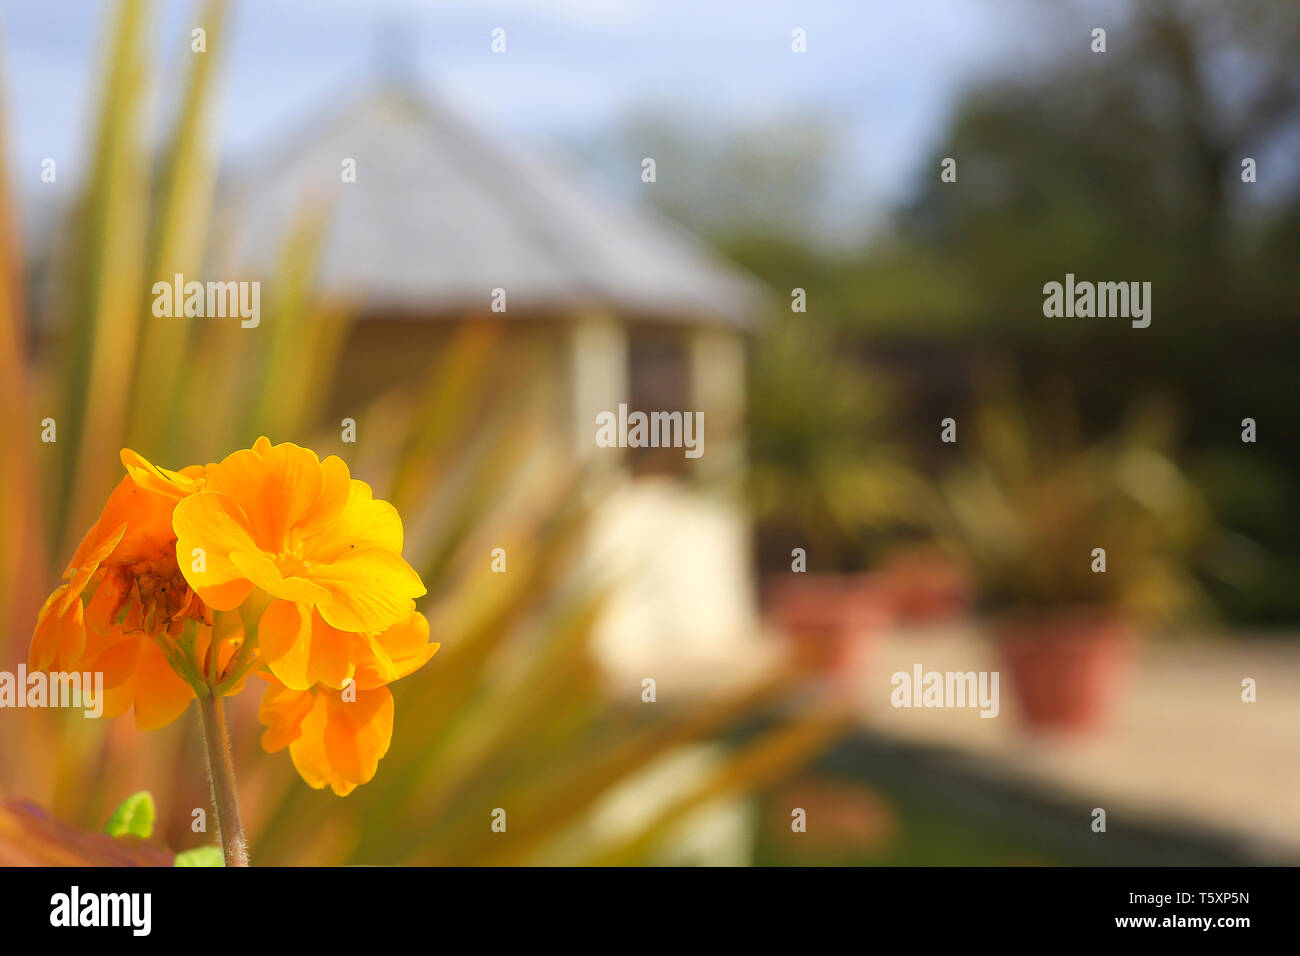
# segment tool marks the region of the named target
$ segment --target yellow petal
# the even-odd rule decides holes
[[[347,466],[338,456],[329,456],[320,462],[323,478],[322,490],[316,501],[297,521],[295,529],[300,537],[304,539],[312,537],[328,524],[336,520],[346,505],[352,492],[352,480]]]
[[[312,509],[324,490],[325,475],[317,455],[312,451],[290,443],[272,446],[264,439],[259,439],[253,449],[237,451],[207,471],[206,489],[228,495],[238,503],[248,520],[247,526],[259,549],[274,554],[286,549],[289,531]]]
[[[230,560],[243,576],[276,598],[310,606],[322,600],[328,600],[332,597],[326,589],[302,576],[283,576],[274,562],[263,553],[236,551],[230,554]]]
[[[122,478],[109,497],[98,520],[82,538],[64,575],[71,579],[79,569],[88,565],[91,553],[98,550],[106,538],[122,525],[126,526],[125,532],[112,550],[113,562],[121,564],[156,559],[162,552],[169,552],[173,540],[172,517],[176,499],[148,491],[139,486],[127,475]]]
[[[104,687],[104,705],[101,719],[111,719],[123,715],[130,709],[134,696],[134,683],[135,675],[134,672],[127,681],[115,687]]]
[[[81,564],[70,576],[68,590],[59,609],[60,614],[65,613],[73,601],[78,599],[92,576],[98,569],[100,565],[115,549],[127,530],[127,524],[121,523],[92,548]]]
[[[254,588],[253,582],[241,578],[223,584],[208,587],[198,592],[206,605],[215,610],[228,611],[239,607],[248,596]]]
[[[279,681],[292,690],[306,691],[313,683],[309,678],[309,657],[311,637],[310,616],[301,614],[296,605],[290,601],[276,600],[271,603],[263,613],[258,626],[258,640],[263,659]]]
[[[394,709],[391,694],[386,687],[357,692],[355,701],[346,701],[336,692],[321,693],[328,705],[323,747],[332,770],[347,783],[354,785],[364,784],[373,778],[379,761],[387,752],[391,742]]]
[[[92,658],[88,658],[86,668],[92,672],[102,673],[105,689],[113,689],[126,684],[137,672],[143,645],[147,642],[147,638],[128,636],[122,636],[110,642]]]
[[[106,635],[114,623],[113,619],[131,583],[126,573],[121,568],[111,568],[100,582],[85,609],[85,620],[88,636],[101,638]]]
[[[262,737],[262,744],[267,753],[274,753],[289,745],[302,735],[302,722],[314,705],[314,695],[308,691],[294,690],[274,681],[268,685],[259,705],[259,719],[267,728]]]
[[[303,557],[314,563],[331,563],[349,551],[379,546],[400,556],[403,546],[403,529],[399,514],[389,502],[373,498],[372,489],[364,482],[352,479],[346,504],[332,521],[320,528],[318,532],[303,540]]]
[[[441,645],[428,642],[429,625],[423,614],[416,612],[404,621],[378,634],[365,636],[371,653],[358,661],[355,679],[359,688],[368,689],[392,682],[407,676],[428,662]]]
[[[194,697],[194,690],[173,671],[158,647],[151,642],[143,642],[134,685],[135,689],[134,705],[136,727],[142,730],[159,729],[180,717]]]
[[[252,585],[243,586],[246,577],[230,558],[232,551],[253,552],[257,550],[248,526],[248,519],[236,501],[227,495],[205,491],[186,497],[177,504],[173,516],[173,527],[177,536],[177,561],[185,578],[207,605],[217,610],[233,610],[246,596]],[[196,570],[196,550],[202,554],[202,570]],[[238,588],[222,588],[233,582],[241,582]]]
[[[290,601],[274,601],[264,612],[259,625],[259,642],[263,658],[276,678],[291,689],[306,690],[317,684],[340,689],[353,674],[352,658],[356,636],[333,629],[308,608],[296,606]]]
[[[346,552],[331,564],[313,567],[308,571],[312,581],[328,590],[330,599],[317,603],[317,609],[326,622],[341,630],[358,632],[383,630],[406,619],[414,609],[414,599],[427,592],[418,575],[401,557],[383,548],[374,547]]]
[[[355,659],[359,656],[364,645],[359,642],[358,635],[336,629],[323,620],[317,612],[311,615],[311,648],[309,668],[309,675],[313,683],[336,689],[342,688],[348,680],[352,679],[355,671]]]
[[[146,490],[176,498],[182,498],[199,490],[202,483],[196,478],[155,466],[142,456],[130,449],[122,449],[120,453],[121,462],[134,482]]]
[[[313,705],[300,722],[300,735],[290,743],[290,755],[295,767],[305,782],[314,789],[320,789],[330,784],[338,795],[346,795],[352,788],[339,779],[333,772],[325,751],[324,738],[327,705],[322,695],[310,695],[313,699]]]
[[[70,586],[66,584],[56,589],[46,601],[38,614],[36,627],[29,650],[28,667],[30,671],[41,671],[51,668],[58,670],[66,670],[81,657],[85,644],[85,635],[83,605],[77,600],[63,613],[59,612]]]

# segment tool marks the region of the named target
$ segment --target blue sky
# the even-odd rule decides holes
[[[226,158],[246,158],[305,113],[317,113],[339,89],[374,78],[387,49],[377,38],[395,34],[423,84],[490,132],[509,140],[572,141],[592,137],[634,108],[659,105],[688,125],[716,128],[804,114],[830,117],[843,140],[842,172],[845,188],[883,208],[906,193],[965,81],[1004,68],[1024,34],[1026,7],[1021,3],[950,0],[534,0],[245,0],[236,3],[222,79],[217,141]],[[6,0],[0,8],[11,161],[15,179],[35,181],[42,156],[60,157],[60,175],[76,176],[85,145],[109,4],[100,0]],[[191,0],[156,0],[152,46],[159,89],[173,91],[199,5]],[[789,48],[794,27],[806,30],[808,53],[796,56]],[[491,53],[491,30],[506,29],[507,53]]]

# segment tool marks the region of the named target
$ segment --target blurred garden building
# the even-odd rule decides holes
[[[501,324],[483,374],[490,389],[504,394],[540,377],[535,418],[546,442],[601,479],[602,494],[591,523],[590,561],[620,580],[597,640],[607,664],[622,678],[677,675],[673,682],[716,688],[723,673],[753,661],[757,630],[748,523],[737,494],[743,447],[747,334],[763,295],[755,280],[716,259],[704,244],[643,204],[634,207],[605,195],[593,178],[549,157],[496,142],[408,83],[385,81],[331,104],[225,185],[221,207],[232,225],[230,248],[240,271],[273,268],[305,209],[324,213],[316,283],[321,298],[352,317],[322,417],[324,423],[354,417],[395,388],[420,388],[466,323]],[[689,459],[682,448],[610,448],[597,445],[597,416],[624,404],[632,411],[703,412],[703,456]]]

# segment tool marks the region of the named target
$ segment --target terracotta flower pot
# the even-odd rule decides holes
[[[879,631],[890,615],[888,590],[875,575],[840,575],[799,573],[769,585],[768,610],[780,628],[794,644],[796,664],[803,669],[826,675],[844,675],[858,663],[865,646]]]
[[[996,624],[1003,661],[1021,714],[1030,725],[1044,729],[1079,731],[1096,729],[1106,722],[1112,703],[1132,660],[1133,633],[1119,613],[1101,608],[1064,608],[1052,611],[1007,615]]]
[[[942,554],[930,549],[916,548],[895,553],[885,565],[882,574],[887,584],[894,613],[901,620],[918,624],[930,624],[959,616],[969,608],[973,594],[973,588],[966,570]]]

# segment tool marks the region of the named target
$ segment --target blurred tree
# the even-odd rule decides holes
[[[972,372],[992,356],[1010,356],[1030,395],[1056,380],[1074,389],[1086,440],[1113,432],[1134,400],[1155,394],[1173,399],[1186,425],[1181,462],[1253,558],[1223,558],[1240,570],[1236,589],[1207,582],[1229,619],[1262,623],[1299,621],[1300,501],[1283,490],[1300,484],[1300,450],[1288,439],[1300,430],[1300,406],[1295,401],[1295,265],[1300,248],[1300,5],[1291,0],[1119,0],[1101,15],[1094,4],[1025,5],[1024,36],[1033,46],[1000,76],[965,92],[891,229],[861,243],[825,243],[829,204],[860,215],[871,203],[844,200],[832,120],[777,122],[764,129],[685,132],[668,116],[633,118],[610,138],[631,159],[630,144],[654,143],[661,176],[648,199],[708,237],[784,297],[794,286],[808,289],[809,314],[802,326],[824,337],[822,344],[778,333],[760,344],[754,380],[756,460],[788,454],[790,464],[838,454],[859,439],[828,424],[853,422],[837,395],[855,393],[853,378],[887,371],[900,390],[886,423],[913,460],[938,472],[949,456],[932,438],[942,416],[970,417]],[[1081,279],[1152,282],[1152,326],[1140,331],[1114,319],[1047,319],[1042,315],[1043,285],[1071,272]],[[788,447],[798,400],[784,408],[776,400],[817,347],[835,352],[835,362],[816,361],[823,410],[801,437],[823,449]],[[1087,38],[1102,19],[1108,31],[1108,52],[1092,54]],[[1261,424],[1257,444],[1241,442],[1241,421],[1249,416]],[[940,159],[957,159],[957,183],[940,181]],[[1242,182],[1241,162],[1256,160],[1257,182]],[[796,134],[801,122],[822,134]],[[858,421],[868,436],[880,429]]]
[[[709,238],[722,242],[734,237],[773,237],[794,245],[838,243],[853,235],[858,212],[852,204],[845,205],[842,191],[833,188],[844,164],[840,139],[832,118],[817,114],[788,115],[757,122],[721,125],[683,122],[677,110],[648,106],[633,111],[596,139],[573,145],[615,183],[631,183],[631,197],[650,203],[680,223]],[[652,189],[640,190],[641,179],[628,177],[627,170],[638,170],[647,156],[656,160],[656,178]]]
[[[1097,15],[1062,7],[1059,56],[1045,71],[1007,78],[964,98],[913,202],[899,217],[905,260],[931,263],[936,284],[968,297],[957,322],[936,323],[936,328],[955,329],[971,356],[993,347],[1012,351],[1025,377],[1040,384],[1055,379],[1073,382],[1092,434],[1111,428],[1131,396],[1155,391],[1175,396],[1185,412],[1191,467],[1207,485],[1216,511],[1271,552],[1242,591],[1218,590],[1231,616],[1296,621],[1300,603],[1292,583],[1300,569],[1294,543],[1300,535],[1300,512],[1291,496],[1262,515],[1250,499],[1280,482],[1295,487],[1300,465],[1293,443],[1280,440],[1300,428],[1300,410],[1294,401],[1294,266],[1300,229],[1300,167],[1295,160],[1300,111],[1300,4],[1264,0],[1235,4],[1163,1],[1127,4],[1121,20],[1109,22],[1109,52],[1095,55],[1078,39]],[[1138,333],[1112,320],[1044,320],[1040,289],[1068,272],[1087,278],[1153,282],[1153,326]],[[1268,421],[1273,437],[1248,446],[1239,440],[1242,417]],[[938,181],[939,158],[958,157],[959,186]],[[1240,164],[1248,156],[1257,162],[1259,182],[1243,183]],[[880,327],[866,308],[855,317],[860,330]],[[912,312],[911,335],[925,335],[926,315]]]
[[[1294,233],[1300,172],[1293,157],[1300,121],[1300,5],[1264,0],[1231,5],[1165,0],[1131,5],[1126,24],[1110,29],[1111,49],[1101,56],[1076,41],[1047,74],[1012,77],[968,94],[930,165],[915,202],[901,218],[911,239],[973,262],[979,296],[1001,314],[1005,305],[1020,305],[1009,319],[1041,326],[1033,301],[1042,282],[1061,274],[1140,275],[1158,285],[1163,315],[1175,316],[1184,308],[1268,311],[1289,299],[1286,261],[1264,248],[1265,236]],[[944,155],[959,158],[959,188],[930,174]],[[1241,160],[1255,157],[1262,173],[1256,184],[1241,183]],[[1076,24],[1053,32],[1063,41],[1087,33]],[[1221,312],[1205,318],[1218,324],[1237,320]]]
[[[835,338],[824,323],[803,313],[772,320],[758,332],[750,404],[752,490],[760,519],[764,522],[764,566],[788,569],[792,547],[802,547],[809,553],[812,568],[820,572],[862,570],[880,543],[880,532],[919,522],[928,504],[926,486],[906,462],[904,448],[890,437],[889,413],[892,405],[888,390],[852,363],[837,356]]]

